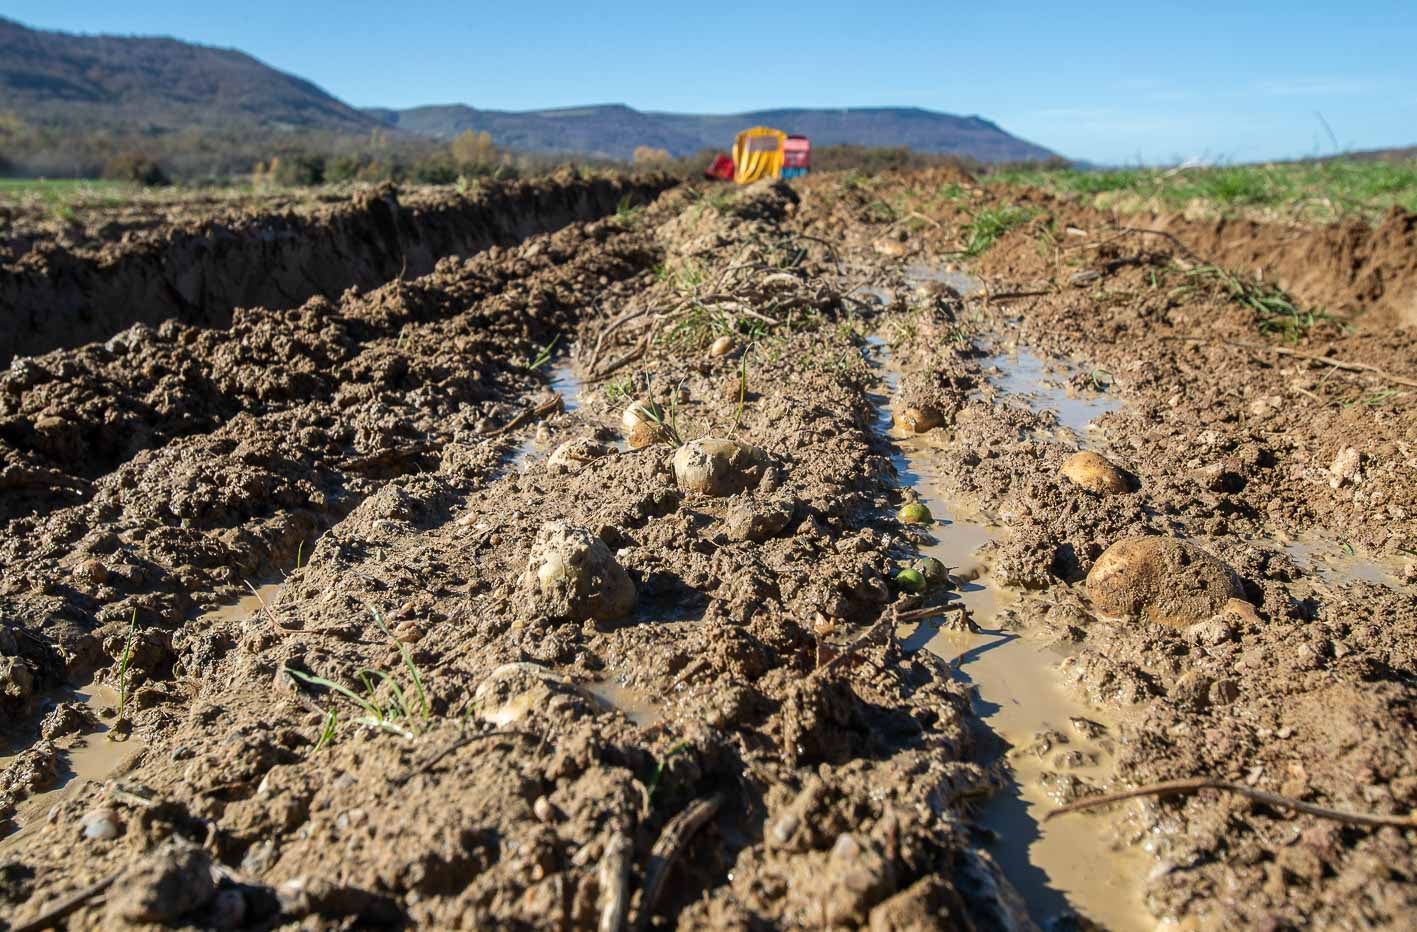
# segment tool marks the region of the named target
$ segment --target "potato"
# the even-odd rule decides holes
[[[1083,451],[1072,455],[1065,459],[1060,470],[1061,474],[1075,484],[1100,495],[1124,493],[1130,490],[1130,481],[1124,472],[1105,458],[1095,453]]]
[[[1087,592],[1099,614],[1116,618],[1144,619],[1176,628],[1183,628],[1213,616],[1225,608],[1228,601],[1243,595],[1238,578],[1227,565],[1203,550],[1185,541],[1166,537],[1139,537],[1116,542],[1103,553],[1094,564],[1086,579]]]

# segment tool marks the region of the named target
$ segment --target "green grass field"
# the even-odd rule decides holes
[[[29,206],[41,206],[52,211],[61,212],[78,204],[93,206],[115,206],[129,202],[142,189],[136,185],[124,182],[84,179],[0,179],[0,204],[23,204]]]
[[[1328,161],[1169,169],[1088,170],[1011,168],[989,174],[985,181],[996,184],[1024,184],[1089,198],[1096,206],[1126,211],[1149,210],[1196,210],[1224,215],[1245,214],[1276,218],[1281,216],[1312,222],[1325,222],[1351,215],[1372,219],[1394,206],[1417,212],[1417,159],[1393,161],[1338,159]]]

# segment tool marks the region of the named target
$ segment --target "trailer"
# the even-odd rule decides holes
[[[785,179],[806,175],[810,169],[810,140],[804,135],[788,135],[784,143],[783,162],[780,177]]]
[[[719,154],[705,170],[705,177],[711,179],[732,180],[739,184],[748,184],[764,178],[774,179],[799,177],[810,171],[810,142],[807,136],[786,134],[779,130],[758,126],[740,132],[736,136],[731,155]]]

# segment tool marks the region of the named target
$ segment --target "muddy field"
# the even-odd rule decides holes
[[[11,928],[710,928],[1033,929],[1411,928],[1417,921],[1411,812],[1417,802],[1417,331],[1404,328],[1417,299],[1412,217],[1313,230],[1107,214],[1039,191],[986,187],[945,171],[868,178],[826,175],[739,190],[569,177],[468,195],[375,192],[356,202],[298,210],[274,240],[230,217],[115,218],[125,237],[86,217],[67,245],[29,221],[14,222],[1,288],[18,323],[0,383],[0,821],[0,920]],[[1058,806],[1186,777],[1225,783],[1108,803],[1043,821]]]

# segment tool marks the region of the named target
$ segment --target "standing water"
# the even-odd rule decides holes
[[[1149,866],[1142,850],[1113,842],[1116,825],[1105,816],[1079,815],[1044,824],[1041,818],[1061,803],[1058,794],[1077,778],[1101,785],[1112,777],[1115,728],[1106,713],[1088,705],[1063,686],[1058,668],[1065,655],[1029,641],[1003,623],[1010,612],[1026,611],[1026,603],[994,578],[989,561],[991,545],[1003,539],[1006,530],[964,503],[941,495],[932,451],[920,438],[894,434],[888,396],[879,405],[878,428],[896,442],[892,458],[902,485],[914,490],[936,519],[935,542],[921,551],[942,561],[960,583],[957,594],[982,630],[976,633],[960,632],[928,622],[901,633],[904,649],[927,649],[950,661],[961,678],[975,687],[975,709],[1007,752],[1012,781],[985,806],[978,821],[997,836],[990,851],[1027,902],[1033,918],[1042,926],[1071,911],[1113,930],[1145,929],[1154,926],[1140,899],[1142,883]],[[889,393],[894,393],[900,373],[891,366],[884,342],[872,337],[870,341]]]

